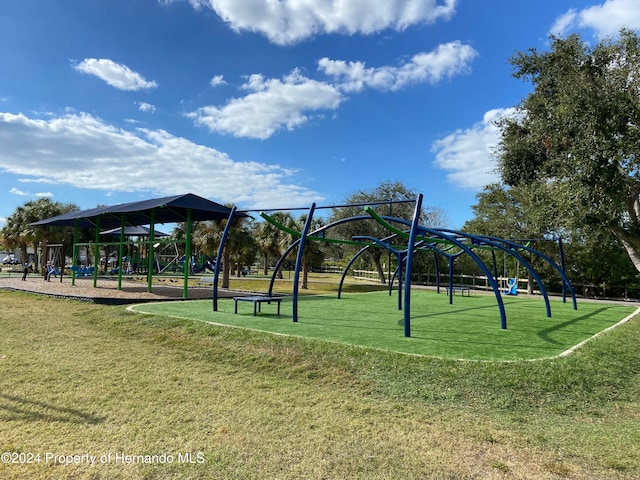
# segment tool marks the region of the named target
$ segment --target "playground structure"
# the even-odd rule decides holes
[[[419,224],[423,195],[419,194],[415,201],[415,206],[412,220],[378,215],[371,206],[392,203],[388,202],[375,202],[350,206],[362,206],[366,215],[345,218],[311,231],[310,227],[316,210],[323,208],[334,208],[338,206],[317,207],[315,202],[309,207],[304,227],[300,233],[280,224],[265,212],[260,213],[260,217],[297,238],[281,256],[274,270],[266,297],[273,298],[273,287],[276,274],[282,262],[297,248],[292,291],[292,322],[298,322],[298,288],[304,249],[307,241],[317,241],[331,243],[346,243],[360,245],[361,249],[352,259],[343,272],[338,291],[340,297],[344,280],[349,269],[357,257],[370,248],[382,248],[396,256],[398,266],[394,274],[398,282],[398,309],[404,312],[404,336],[411,337],[411,286],[413,257],[416,252],[426,250],[444,256],[448,261],[449,281],[446,287],[450,304],[457,288],[453,285],[453,267],[456,258],[463,254],[470,256],[485,275],[497,302],[502,330],[508,327],[502,294],[517,294],[517,278],[505,293],[499,286],[495,252],[500,251],[518,261],[535,281],[544,299],[547,317],[551,317],[551,309],[548,292],[534,267],[521,254],[525,252],[538,257],[548,263],[562,278],[562,301],[566,302],[567,291],[572,297],[573,308],[578,309],[574,290],[562,267],[545,254],[532,248],[528,242],[521,244],[505,239],[482,235],[474,235],[450,229],[429,228]],[[332,228],[344,222],[374,221],[381,225],[389,232],[388,236],[380,239],[367,236],[355,236],[350,240],[331,238],[326,234]],[[251,211],[238,211],[234,206],[231,210],[218,250],[218,259],[221,257],[234,217],[240,214],[246,214]],[[219,266],[215,267],[213,283],[213,310],[217,312]],[[493,264],[491,270],[476,253],[480,249],[492,251]],[[402,248],[391,244],[398,240],[407,243]],[[438,293],[440,288],[439,275],[436,275]],[[389,281],[390,295],[393,281]]]
[[[185,194],[90,209],[67,213],[35,222],[31,225],[38,226],[55,225],[73,227],[73,258],[75,262],[78,257],[78,249],[81,245],[78,240],[78,232],[81,227],[95,230],[95,241],[91,244],[87,244],[87,248],[93,249],[93,259],[100,259],[100,232],[106,229],[117,229],[119,236],[117,255],[118,260],[125,258],[125,248],[128,244],[125,234],[127,227],[137,227],[148,224],[148,235],[142,243],[148,253],[148,257],[145,261],[147,276],[147,292],[153,292],[153,274],[156,259],[154,253],[156,243],[161,244],[166,241],[156,238],[156,224],[185,222],[186,226],[186,234],[183,240],[171,240],[171,242],[184,244],[184,259],[191,259],[192,223],[198,221],[226,219],[232,209],[193,194]],[[190,270],[190,262],[183,262],[183,299],[188,298],[188,285]],[[117,289],[122,290],[123,267],[117,270]],[[94,267],[91,273],[94,288],[97,287],[98,269]],[[75,284],[76,272],[72,271],[72,285]]]
[[[457,288],[453,283],[453,271],[455,260],[462,255],[468,255],[481,270],[495,296],[500,315],[501,329],[507,329],[507,321],[502,295],[504,291],[499,284],[495,252],[500,252],[516,260],[536,283],[545,303],[547,317],[552,316],[548,293],[537,272],[523,254],[537,257],[550,265],[559,275],[562,281],[562,301],[566,302],[567,292],[572,296],[573,308],[577,309],[575,293],[562,267],[543,253],[532,248],[529,242],[520,243],[490,236],[476,235],[449,229],[427,227],[419,224],[423,198],[420,193],[415,200],[388,201],[349,205],[318,206],[314,203],[307,208],[273,209],[268,211],[289,210],[306,210],[306,221],[301,231],[295,231],[280,224],[264,210],[260,215],[264,219],[296,238],[278,261],[265,297],[273,298],[273,287],[276,273],[284,260],[297,248],[292,288],[292,320],[298,322],[298,290],[304,250],[307,242],[319,242],[356,245],[361,248],[344,270],[338,290],[339,298],[346,274],[359,255],[372,248],[382,248],[397,259],[397,267],[389,284],[389,295],[396,279],[398,287],[398,309],[403,311],[404,336],[411,337],[411,285],[414,254],[424,251],[432,252],[438,270],[438,255],[447,259],[449,273],[446,288],[450,304]],[[184,255],[182,265],[184,279],[183,298],[188,298],[188,278],[194,266],[191,250],[191,227],[193,221],[208,220],[227,220],[219,245],[217,258],[221,258],[234,220],[259,210],[240,211],[236,207],[228,208],[192,194],[187,194],[69,213],[36,222],[32,225],[61,225],[74,227],[74,263],[78,256],[77,230],[82,227],[95,229],[95,242],[86,246],[93,249],[93,259],[100,258],[101,228],[114,229],[119,235],[117,258],[118,289],[122,289],[123,262],[126,248],[134,243],[126,240],[126,228],[149,224],[148,235],[138,245],[144,247],[148,253],[142,268],[146,268],[148,283],[147,291],[152,292],[154,270],[159,272],[155,250],[164,243],[179,241],[157,238],[155,224],[185,222]],[[332,238],[329,234],[334,227],[348,222],[375,222],[389,234],[378,238],[368,236],[354,236],[350,239]],[[312,230],[316,210],[341,207],[361,207],[364,214],[339,220]],[[390,205],[394,203],[414,204],[413,214],[410,220],[378,214],[372,207],[378,205]],[[213,310],[217,311],[218,289],[221,261],[213,265],[212,291]],[[490,250],[493,264],[490,268],[478,255],[479,250]],[[90,271],[96,288],[97,269]],[[174,255],[171,263],[180,263],[180,258]],[[440,277],[438,273],[436,289],[440,291]],[[562,246],[560,241],[561,264],[565,264],[562,258]],[[72,271],[72,285],[76,274]]]

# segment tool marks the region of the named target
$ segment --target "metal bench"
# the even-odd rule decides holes
[[[253,302],[253,315],[256,316],[258,312],[261,312],[261,304],[266,303],[270,304],[274,301],[277,305],[277,315],[280,316],[280,303],[283,297],[257,296],[242,296],[238,297],[234,297],[234,313],[237,314],[238,312],[238,302],[242,301],[245,302]]]
[[[466,287],[455,286],[453,287],[445,287],[447,291],[447,295],[448,294],[450,289],[451,289],[453,295],[457,291],[461,292],[461,296],[464,296],[465,292],[467,293],[467,296],[470,296],[470,288]]]

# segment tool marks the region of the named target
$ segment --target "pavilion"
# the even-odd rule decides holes
[[[86,228],[95,229],[94,258],[99,258],[100,234],[105,230],[118,230],[120,235],[119,248],[119,259],[124,256],[125,235],[128,227],[139,227],[148,225],[146,241],[149,247],[148,270],[148,292],[152,291],[154,255],[152,246],[157,242],[155,228],[157,224],[174,223],[186,223],[185,259],[190,258],[192,223],[197,221],[220,220],[229,218],[231,212],[230,208],[196,195],[189,193],[185,194],[165,197],[71,212],[34,222],[33,226],[66,226],[74,228],[74,248],[73,253],[74,263],[77,256],[78,228]],[[188,298],[189,261],[185,261],[184,270],[183,299]],[[118,289],[122,289],[122,268],[118,268]],[[93,274],[94,287],[97,286],[98,269],[94,267]],[[75,281],[75,272],[72,272],[72,285]]]

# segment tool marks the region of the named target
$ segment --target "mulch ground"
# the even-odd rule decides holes
[[[148,292],[148,286],[146,282],[128,280],[123,279],[120,291],[117,287],[117,279],[113,277],[98,278],[95,288],[92,278],[76,278],[73,286],[70,276],[54,277],[48,282],[38,275],[34,274],[29,275],[23,282],[20,274],[8,276],[0,276],[0,289],[28,292],[55,297],[75,299],[113,305],[175,300],[183,300],[183,280],[156,279],[160,282],[152,284],[152,291]],[[197,299],[212,299],[212,289],[209,285],[205,287],[189,287],[186,300]],[[219,288],[218,294],[219,298],[238,296],[240,293]]]

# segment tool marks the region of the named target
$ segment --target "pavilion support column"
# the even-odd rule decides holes
[[[155,239],[155,210],[152,210],[151,215],[151,219],[149,235],[149,244],[148,273],[148,286],[147,290],[150,294],[152,292],[153,276],[154,254],[154,247],[153,247]]]
[[[93,287],[97,289],[97,281],[99,264],[100,250],[100,218],[98,217],[95,224],[96,228],[94,248],[94,259],[93,282]]]
[[[73,286],[75,285],[76,271],[76,263],[78,256],[78,249],[77,245],[78,241],[78,220],[76,219],[74,220],[73,235],[73,244],[72,257],[71,280],[71,285]]]
[[[188,289],[189,275],[191,259],[191,247],[192,225],[192,210],[187,208],[186,231],[185,256],[184,269],[184,278],[183,295],[183,299],[188,299]]]
[[[123,264],[124,251],[125,233],[125,217],[124,214],[121,218],[120,241],[119,249],[118,268],[118,280],[117,289],[120,290],[122,289]]]

